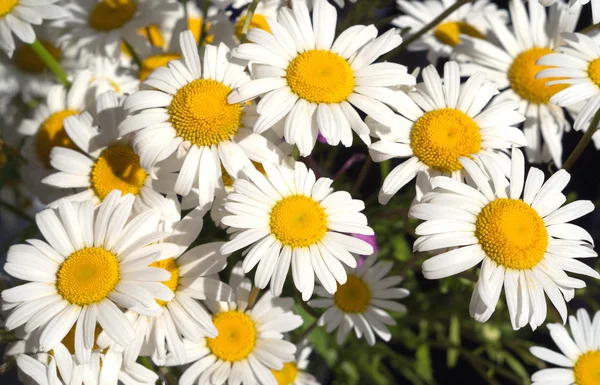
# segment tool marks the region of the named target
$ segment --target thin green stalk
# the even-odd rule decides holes
[[[579,33],[584,34],[586,34],[593,31],[594,30],[598,28],[600,28],[600,23],[596,24],[592,24],[587,27],[582,29]]]
[[[127,48],[131,55],[133,60],[138,66],[140,69],[142,66],[142,62],[140,58],[134,50],[132,46],[125,40],[123,40],[123,42]]]
[[[68,79],[66,73],[61,66],[52,55],[48,51],[39,40],[35,40],[30,46],[33,50],[50,70],[55,74],[57,78],[65,87],[69,88],[71,84]]]
[[[199,33],[198,46],[200,48],[201,58],[203,55],[203,46],[206,39],[207,31],[207,21],[206,23],[207,18],[208,10],[210,6],[210,0],[205,0],[203,5],[202,16],[202,20]]]
[[[591,140],[593,135],[597,130],[600,123],[600,109],[598,109],[593,117],[589,126],[587,130],[577,145],[564,164],[562,168],[568,171],[574,164],[581,155]]]
[[[362,185],[367,175],[369,169],[373,162],[372,158],[368,155],[367,158],[364,163],[363,166],[351,191],[353,193],[357,193]]]
[[[248,8],[242,29],[242,33],[241,40],[242,43],[246,43],[248,41],[246,36],[248,32],[253,16],[260,1],[261,0],[253,0],[249,7]]]
[[[297,344],[302,344],[304,340],[306,340],[318,325],[318,319],[320,318],[316,318],[312,323],[300,336],[297,341]]]
[[[187,4],[187,0],[181,0],[182,5],[183,7],[184,13],[184,17],[187,25],[189,19],[188,12]]]

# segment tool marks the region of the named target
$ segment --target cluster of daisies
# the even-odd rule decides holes
[[[315,323],[343,344],[350,331],[370,345],[392,339],[393,314],[407,311],[399,301],[409,295],[393,263],[374,252],[364,201],[333,187],[334,180],[322,176],[311,155],[317,144],[360,148],[376,162],[399,161],[383,182],[377,199],[384,206],[401,190],[417,189],[408,216],[419,221],[413,250],[432,254],[421,266],[426,279],[442,279],[479,266],[470,304],[470,316],[480,323],[491,319],[503,291],[511,325],[516,330],[528,325],[534,330],[547,321],[547,297],[574,334],[572,340],[562,324],[547,326],[563,354],[533,347],[532,355],[565,369],[544,369],[531,377],[535,384],[596,384],[600,362],[600,314],[591,319],[584,309],[569,317],[567,304],[586,283],[567,272],[598,279],[600,274],[578,258],[596,258],[591,235],[572,222],[595,209],[591,201],[569,201],[563,192],[571,176],[562,168],[562,136],[572,127],[591,136],[600,120],[600,42],[592,33],[574,33],[580,13],[588,11],[583,1],[510,0],[508,13],[487,0],[467,2],[409,44],[408,50],[428,50],[430,65],[417,72],[383,58],[455,4],[450,1],[398,0],[399,15],[381,35],[375,25],[354,25],[336,34],[338,11],[325,0],[212,1],[204,4],[172,0],[5,0],[0,2],[0,109],[3,138],[20,147],[20,175],[28,193],[42,208],[34,219],[42,237],[11,246],[3,270],[21,283],[0,293],[4,327],[17,338],[5,351],[16,360],[22,381],[33,384],[155,384],[160,374],[147,367],[183,366],[179,384],[318,385],[317,380],[307,372],[309,351],[298,304],[319,313]],[[226,241],[197,242],[207,220],[223,231]],[[525,166],[529,163],[552,162],[557,171],[547,178],[539,168]],[[600,1],[590,0],[595,22],[600,20]],[[14,110],[15,97],[24,105]]]

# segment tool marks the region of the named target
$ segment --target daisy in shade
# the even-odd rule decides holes
[[[574,289],[585,287],[585,282],[568,276],[565,271],[600,278],[600,274],[576,258],[597,257],[590,234],[581,227],[567,223],[592,211],[594,207],[590,201],[575,201],[561,207],[567,199],[562,192],[571,177],[565,170],[559,170],[544,183],[544,173],[536,168],[531,168],[525,179],[524,158],[520,150],[513,149],[509,184],[496,163],[481,156],[487,175],[472,159],[460,158],[476,188],[444,176],[432,178],[433,191],[423,197],[422,203],[414,205],[409,211],[409,216],[426,221],[416,228],[417,239],[413,247],[415,251],[438,253],[423,263],[423,272],[426,279],[439,279],[460,273],[481,263],[480,277],[471,298],[470,311],[472,317],[479,322],[487,321],[496,308],[503,286],[512,325],[515,330],[529,324],[534,329],[543,324],[547,311],[544,292],[566,322],[567,314],[566,303],[574,297]]]
[[[307,346],[306,347],[299,349],[296,354],[296,359],[291,362],[286,362],[281,370],[277,370],[271,369],[272,374],[274,375],[278,385],[320,385],[320,384],[315,377],[306,371],[308,368],[309,362],[308,358],[313,350]]]
[[[591,3],[593,24],[597,24],[600,23],[600,0],[569,0],[568,5],[571,12],[580,12],[580,8],[585,5]],[[544,6],[550,6],[556,3],[559,0],[539,0],[540,4]]]
[[[166,301],[173,299],[173,292],[160,282],[169,280],[170,273],[162,268],[148,267],[150,263],[163,258],[162,252],[172,250],[174,246],[167,243],[153,244],[169,234],[156,231],[160,216],[158,210],[148,210],[128,220],[135,198],[131,195],[121,196],[121,191],[113,191],[106,199],[95,214],[93,202],[72,203],[67,200],[60,200],[57,209],[47,209],[36,216],[36,223],[47,242],[36,240],[28,240],[28,244],[15,245],[10,248],[4,270],[14,277],[29,282],[2,292],[3,308],[12,310],[6,319],[5,326],[9,331],[23,325],[26,333],[35,331],[40,334],[38,350],[48,352],[63,340],[71,328],[75,325],[75,355],[80,363],[88,362],[94,343],[94,335],[97,323],[108,336],[119,345],[126,346],[135,340],[135,330],[119,307],[150,315],[158,315],[163,311],[154,298]]]
[[[370,145],[369,152],[374,161],[379,162],[393,158],[409,158],[393,170],[385,180],[379,194],[379,203],[386,204],[398,190],[417,176],[417,202],[429,188],[429,178],[439,175],[447,175],[461,181],[467,174],[458,158],[462,157],[476,158],[483,155],[487,155],[495,159],[508,170],[511,164],[504,152],[514,146],[524,146],[527,142],[522,132],[515,126],[525,119],[517,110],[518,104],[509,100],[492,106],[488,104],[497,91],[497,87],[494,83],[484,81],[485,76],[481,73],[472,76],[461,86],[458,63],[446,62],[443,81],[432,64],[422,71],[424,83],[419,84],[415,90],[407,95],[400,91],[396,93],[398,100],[402,101],[397,124],[390,126],[383,125],[368,117],[366,121],[370,128],[373,136],[382,139]]]
[[[234,192],[229,194],[225,209],[232,214],[222,218],[221,222],[234,234],[231,240],[222,247],[221,252],[226,254],[247,247],[242,267],[246,273],[258,265],[255,277],[255,285],[260,289],[265,288],[270,281],[271,292],[276,296],[280,295],[291,263],[293,280],[304,301],[308,300],[314,291],[315,274],[327,292],[334,294],[338,284],[346,283],[346,273],[341,262],[351,267],[356,267],[356,261],[350,253],[370,255],[374,250],[367,242],[342,233],[373,234],[373,230],[367,225],[367,217],[360,212],[366,207],[361,200],[355,200],[345,191],[334,192],[330,186],[333,181],[327,177],[316,180],[315,174],[302,163],[296,162],[293,168],[263,163],[266,176],[251,167],[244,168],[244,172],[248,179],[239,179],[234,182]]]
[[[561,352],[556,352],[543,347],[531,347],[530,353],[541,360],[560,367],[543,369],[533,374],[531,378],[532,385],[597,385],[600,374],[600,312],[597,312],[592,320],[586,310],[579,309],[576,316],[569,316],[569,324],[572,336],[570,336],[566,328],[560,324],[547,324],[550,335]]]
[[[256,120],[256,107],[244,103],[228,104],[227,97],[233,88],[248,81],[248,75],[244,72],[245,64],[236,59],[231,59],[228,48],[222,44],[218,47],[206,45],[202,65],[195,41],[190,30],[180,34],[180,44],[183,49],[183,59],[170,61],[167,68],[159,67],[142,83],[142,90],[130,95],[123,105],[130,115],[118,127],[121,136],[136,132],[132,142],[135,152],[139,154],[142,167],[149,170],[158,162],[174,154],[181,160],[180,171],[174,184],[174,191],[181,196],[187,196],[193,187],[198,187],[199,206],[207,210],[213,202],[216,187],[222,183],[221,165],[230,175],[237,175],[244,166],[251,165],[251,161],[276,163],[279,159],[276,147],[264,137],[253,133],[250,128]]]
[[[52,167],[58,171],[43,179],[43,183],[60,189],[77,189],[78,192],[65,198],[74,201],[82,201],[90,199],[98,206],[114,190],[120,190],[123,195],[131,194],[135,197],[133,212],[138,213],[151,208],[159,209],[163,220],[176,221],[180,219],[180,215],[162,194],[173,194],[172,185],[167,181],[177,176],[161,170],[157,167],[148,172],[142,168],[139,157],[133,149],[129,139],[118,137],[118,124],[125,118],[121,105],[122,99],[118,98],[115,92],[110,91],[100,95],[97,105],[97,118],[95,123],[88,113],[67,118],[64,123],[66,132],[71,140],[77,146],[77,150],[64,147],[54,147],[50,155]]]
[[[490,22],[482,16],[487,15],[496,22],[506,24],[508,16],[506,10],[498,9],[496,5],[488,0],[478,0],[472,3],[467,3],[448,16],[434,29],[428,31],[408,47],[408,51],[419,51],[428,50],[427,58],[430,63],[436,64],[438,59],[450,56],[456,46],[461,43],[460,35],[466,35],[478,38],[485,38],[490,29]],[[397,6],[404,14],[392,20],[391,24],[402,29],[407,28],[411,29],[408,34],[415,33],[430,23],[448,8],[455,3],[451,0],[441,0],[425,1],[415,0],[411,1],[403,0],[397,0]]]
[[[238,263],[233,269],[229,284],[235,291],[235,302],[227,302],[205,301],[213,314],[212,320],[219,335],[215,338],[206,338],[198,344],[185,340],[187,360],[192,363],[180,378],[179,385],[206,384],[220,385],[225,383],[247,385],[252,384],[277,385],[277,381],[270,369],[282,370],[285,362],[294,361],[295,345],[283,339],[283,334],[291,331],[302,325],[303,319],[292,312],[293,298],[274,297],[266,291],[257,302],[255,293],[249,280],[245,278]]]
[[[514,22],[512,31],[501,23],[491,23],[491,30],[498,41],[499,45],[483,40],[463,35],[463,44],[457,47],[457,52],[464,54],[467,58],[457,56],[458,60],[467,60],[461,66],[461,76],[467,76],[483,71],[490,80],[494,81],[502,91],[494,102],[509,100],[518,102],[520,112],[526,116],[523,128],[527,141],[526,153],[529,161],[535,163],[546,162],[552,160],[559,169],[562,164],[562,146],[561,139],[565,130],[570,130],[570,124],[566,119],[562,108],[550,103],[550,98],[568,86],[564,84],[557,84],[547,87],[546,83],[551,79],[536,79],[536,75],[539,71],[549,67],[536,64],[541,57],[548,54],[561,43],[561,33],[573,31],[579,17],[578,13],[571,14],[564,3],[560,2],[551,7],[548,16],[545,8],[535,0],[527,0],[529,14],[525,8],[525,3],[521,0],[510,0],[509,5],[511,18]]]
[[[243,44],[234,50],[234,56],[252,61],[253,80],[237,88],[228,98],[231,103],[243,102],[262,96],[258,106],[259,117],[253,131],[260,133],[274,126],[281,121],[282,133],[288,143],[297,145],[302,156],[310,154],[320,132],[330,145],[342,144],[347,147],[353,143],[352,130],[367,144],[371,144],[368,130],[355,108],[370,115],[380,123],[391,125],[397,120],[391,107],[397,108],[401,105],[390,87],[405,84],[414,84],[415,80],[402,65],[388,62],[372,64],[378,57],[398,46],[402,40],[395,28],[377,38],[377,29],[373,26],[355,26],[346,30],[334,41],[337,14],[335,8],[324,0],[316,0],[311,22],[307,5],[300,1],[292,1],[293,9],[284,7],[279,10],[277,20],[267,19],[272,34],[258,28],[252,29],[247,36],[252,43]]]
[[[60,0],[5,0],[0,5],[0,50],[4,51],[11,58],[15,49],[15,42],[12,36],[13,32],[22,42],[29,44],[33,43],[36,39],[36,34],[32,25],[38,25],[42,24],[43,20],[57,20],[68,16],[68,12],[61,6],[53,4]]]
[[[363,264],[355,270],[348,269],[347,281],[343,284],[338,285],[337,291],[332,295],[319,285],[316,289],[317,294],[326,298],[311,300],[308,304],[313,307],[320,308],[328,308],[318,320],[318,326],[325,326],[327,333],[331,333],[337,328],[336,337],[338,344],[342,344],[350,331],[354,329],[357,338],[364,337],[369,345],[374,346],[376,339],[376,335],[388,342],[391,338],[391,333],[386,325],[396,325],[395,321],[386,311],[406,312],[406,306],[394,301],[409,296],[409,290],[397,287],[403,279],[399,276],[386,276],[394,265],[390,261],[377,261],[377,254],[375,253],[364,260]]]
[[[97,55],[90,59],[87,67],[92,73],[92,77],[90,81],[91,92],[88,94],[93,97],[93,101],[87,104],[94,106],[97,98],[105,92],[110,91],[114,92],[120,96],[132,93],[138,90],[139,85],[139,81],[135,76],[135,72],[130,68],[122,66],[118,60],[111,59],[107,57]]]

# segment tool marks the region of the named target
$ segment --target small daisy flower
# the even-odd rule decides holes
[[[39,350],[48,352],[64,339],[71,328],[75,325],[75,354],[79,362],[86,363],[93,345],[96,321],[111,339],[121,346],[125,346],[134,341],[135,335],[134,329],[119,307],[150,315],[158,315],[163,311],[154,298],[166,301],[173,299],[173,292],[160,282],[169,280],[169,272],[160,268],[147,267],[148,263],[165,258],[160,252],[174,249],[172,244],[165,243],[149,246],[163,238],[168,234],[156,231],[160,216],[158,210],[148,210],[130,219],[134,198],[131,194],[121,197],[121,191],[114,191],[107,197],[94,216],[93,202],[72,203],[67,200],[60,200],[57,209],[48,209],[36,215],[36,223],[47,242],[36,240],[28,240],[28,245],[22,244],[11,246],[3,269],[14,277],[29,282],[2,292],[2,298],[11,310],[6,320],[6,329],[11,330],[23,325],[26,333],[35,331],[40,333]]]
[[[247,385],[252,384],[277,385],[277,381],[270,369],[280,370],[284,369],[284,363],[294,361],[295,345],[283,339],[283,334],[291,331],[302,325],[303,319],[291,311],[293,304],[293,298],[274,297],[268,292],[264,293],[254,306],[250,306],[253,301],[251,297],[252,286],[249,280],[244,277],[239,264],[234,267],[229,284],[235,290],[236,298],[235,302],[224,302],[206,301],[213,314],[212,320],[218,332],[217,338],[206,338],[198,344],[185,340],[188,360],[193,362],[180,378],[179,385],[206,384],[222,385],[226,383]]]
[[[257,28],[250,31],[247,36],[252,43],[243,44],[234,50],[234,56],[251,61],[253,80],[237,88],[228,98],[231,103],[244,102],[263,95],[258,107],[259,116],[253,131],[260,133],[281,122],[284,127],[283,134],[288,143],[297,145],[302,156],[312,153],[319,131],[330,145],[342,144],[347,147],[352,144],[352,129],[365,143],[370,144],[367,128],[355,108],[368,114],[381,123],[392,125],[397,119],[390,107],[400,107],[394,93],[389,87],[405,84],[414,84],[415,80],[402,65],[394,63],[382,63],[372,64],[376,59],[399,45],[402,40],[395,28],[377,38],[377,29],[373,26],[357,26],[347,29],[334,41],[337,14],[335,8],[324,0],[317,0],[311,20],[307,6],[301,1],[292,1],[293,9],[284,7],[279,10],[277,20],[269,19],[268,24],[273,34]]]
[[[256,107],[246,104],[231,104],[226,100],[233,88],[248,81],[248,76],[244,71],[244,64],[229,57],[229,50],[223,43],[218,47],[206,45],[202,66],[196,44],[190,31],[185,31],[180,36],[184,59],[171,61],[166,69],[161,67],[152,72],[142,84],[142,90],[130,95],[125,101],[124,107],[130,115],[119,126],[120,136],[136,132],[132,142],[134,150],[140,157],[141,166],[145,169],[150,169],[158,162],[174,154],[182,159],[181,169],[174,184],[174,191],[181,196],[187,196],[193,187],[198,187],[199,206],[208,210],[213,201],[216,187],[222,183],[221,164],[229,175],[237,175],[244,166],[251,165],[251,161],[274,163],[278,161],[277,149],[262,136],[255,134],[249,129],[256,120]]]
[[[430,63],[436,64],[438,59],[448,57],[461,42],[460,35],[466,35],[478,38],[485,38],[490,29],[489,21],[483,15],[487,15],[496,22],[506,24],[508,16],[506,10],[498,9],[496,5],[488,0],[478,0],[473,3],[467,3],[447,17],[434,29],[427,32],[408,47],[408,51],[419,51],[428,50],[427,58]],[[406,14],[392,20],[391,24],[401,29],[409,28],[411,33],[415,33],[431,22],[447,9],[455,3],[450,0],[436,0],[423,2],[419,0],[408,1],[404,0],[397,0],[397,7]]]
[[[517,110],[519,104],[509,101],[487,106],[497,91],[497,87],[494,83],[484,81],[485,76],[481,73],[473,75],[461,86],[458,63],[446,62],[443,81],[432,64],[422,71],[424,83],[419,84],[416,90],[407,95],[399,91],[396,96],[403,101],[399,111],[402,115],[396,125],[389,127],[381,124],[368,117],[366,121],[374,135],[382,139],[369,147],[369,152],[374,161],[379,162],[392,158],[409,158],[390,173],[385,180],[379,194],[379,203],[386,204],[396,192],[418,175],[417,182],[417,201],[421,198],[431,177],[439,175],[447,175],[459,180],[464,178],[466,174],[459,157],[475,158],[487,154],[501,163],[509,163],[503,152],[514,146],[524,146],[526,142],[525,135],[515,126],[525,119]]]
[[[574,31],[579,13],[571,14],[563,2],[551,6],[548,16],[545,8],[535,0],[528,0],[528,13],[522,0],[510,0],[509,5],[512,20],[516,20],[511,31],[503,23],[494,23],[490,20],[491,30],[500,45],[464,35],[463,44],[457,47],[457,52],[464,54],[468,59],[457,55],[457,60],[466,62],[461,64],[461,76],[468,76],[478,72],[485,72],[488,79],[494,81],[502,92],[495,98],[495,102],[507,100],[519,102],[519,111],[527,117],[522,127],[527,139],[526,154],[530,162],[539,163],[552,160],[559,169],[562,164],[562,145],[561,141],[564,131],[570,129],[570,124],[565,118],[563,109],[549,102],[553,95],[567,87],[565,84],[557,84],[547,87],[548,79],[535,79],[537,72],[549,67],[536,64],[541,57],[548,54],[561,43],[561,33]]]
[[[346,282],[346,273],[341,262],[351,267],[356,267],[356,261],[350,252],[369,256],[374,250],[367,242],[342,233],[374,234],[368,225],[366,216],[359,212],[364,209],[364,202],[354,199],[345,191],[334,192],[330,186],[333,181],[328,178],[319,178],[301,162],[296,162],[293,168],[263,163],[266,176],[250,166],[243,170],[248,179],[239,179],[234,182],[234,192],[229,194],[225,209],[232,214],[222,218],[222,223],[230,228],[234,236],[220,251],[227,254],[249,246],[242,265],[244,272],[248,272],[258,265],[255,277],[255,285],[260,289],[265,288],[270,281],[271,292],[276,296],[280,296],[291,263],[293,280],[296,287],[302,294],[303,300],[307,301],[312,296],[316,276],[329,293],[335,293],[338,281],[341,285]]]
[[[591,4],[592,12],[592,16],[593,24],[597,24],[600,23],[600,0],[569,0],[568,5],[571,12],[580,12],[580,8],[585,5],[589,3]],[[539,0],[540,4],[547,7],[554,4],[559,0]]]
[[[569,324],[572,336],[570,336],[566,328],[560,324],[547,324],[550,335],[561,352],[556,352],[543,347],[531,347],[529,352],[536,357],[551,364],[561,367],[555,368],[542,369],[531,376],[532,385],[592,385],[597,384],[600,373],[600,312],[597,312],[592,320],[586,310],[579,309],[576,316],[569,316]]]
[[[291,362],[286,362],[281,370],[270,369],[277,382],[277,385],[320,385],[320,384],[315,377],[305,370],[308,368],[309,362],[308,358],[313,350],[307,346],[297,351],[295,360]]]
[[[318,320],[318,326],[325,326],[327,333],[331,333],[337,328],[336,337],[338,344],[342,345],[349,331],[354,330],[358,339],[364,336],[368,344],[373,346],[376,340],[375,334],[385,341],[391,340],[391,333],[386,325],[396,325],[395,321],[386,311],[406,312],[406,306],[392,300],[404,298],[409,295],[409,290],[397,287],[403,279],[399,276],[386,276],[394,265],[390,261],[377,261],[377,254],[375,253],[364,260],[363,264],[357,269],[348,271],[347,281],[343,284],[339,284],[337,290],[333,295],[327,292],[323,287],[317,286],[316,293],[326,298],[311,300],[308,304],[313,307],[320,308],[328,308]]]
[[[470,307],[471,317],[480,322],[486,322],[495,310],[503,285],[512,325],[515,330],[529,324],[534,329],[543,324],[547,311],[544,291],[565,322],[567,315],[566,303],[574,297],[574,289],[586,287],[584,281],[566,276],[568,271],[600,279],[600,274],[575,258],[596,257],[591,236],[586,230],[569,222],[590,212],[595,208],[590,201],[575,201],[562,207],[567,199],[562,192],[571,177],[565,170],[559,170],[544,183],[544,173],[536,168],[531,168],[526,179],[523,154],[517,149],[513,149],[509,184],[494,161],[481,157],[488,175],[472,160],[465,158],[460,159],[476,188],[444,176],[432,178],[432,184],[436,188],[410,209],[409,216],[426,221],[416,228],[417,239],[414,245],[414,251],[439,253],[423,263],[423,272],[426,279],[439,279],[460,273],[482,262],[480,276],[472,296]]]

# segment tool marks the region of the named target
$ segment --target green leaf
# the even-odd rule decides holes
[[[453,314],[450,319],[449,332],[449,340],[453,346],[461,346],[460,327],[460,321],[457,315]],[[459,357],[459,351],[453,348],[447,349],[447,368],[453,368],[456,364]]]
[[[512,370],[516,374],[523,379],[523,384],[529,384],[529,374],[523,364],[510,353],[505,351],[503,353],[506,363]]]
[[[430,349],[428,345],[421,345],[416,352],[416,361],[415,368],[418,375],[424,380],[428,383],[433,383],[433,374],[431,358],[430,353]]]

